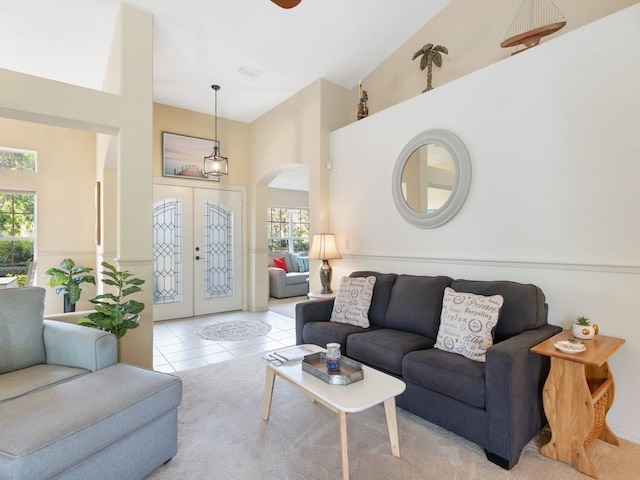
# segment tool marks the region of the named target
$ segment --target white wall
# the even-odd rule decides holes
[[[291,190],[274,188],[269,188],[268,196],[269,206],[273,206],[289,208],[309,208],[309,193],[304,191]]]
[[[63,258],[72,258],[79,265],[96,269],[95,254],[95,204],[96,168],[94,160],[96,147],[96,135],[92,133],[46,125],[14,120],[0,117],[0,146],[37,151],[37,172],[13,171],[1,171],[0,176],[0,189],[32,191],[36,193],[36,255],[37,267],[35,284],[47,289],[45,301],[45,312],[63,312],[63,298],[55,294],[55,289],[48,287],[50,277],[44,273],[51,267],[58,267]],[[82,295],[76,309],[89,309],[93,305],[87,301],[97,293],[93,284],[82,284]]]
[[[640,363],[640,342],[636,327],[639,315],[636,305],[640,286],[640,227],[637,210],[640,200],[640,144],[637,140],[639,105],[640,64],[635,60],[640,39],[640,5],[634,6],[371,116],[331,134],[331,229],[336,233],[344,260],[333,261],[334,279],[353,270],[365,268],[398,273],[444,274],[460,278],[513,280],[540,285],[548,298],[550,323],[568,327],[576,316],[584,314],[600,325],[602,334],[626,338],[626,344],[609,361],[617,381],[616,400],[608,417],[612,429],[622,437],[640,442],[640,383],[637,379],[637,367]],[[393,166],[404,145],[419,132],[432,128],[446,128],[461,137],[470,152],[473,170],[470,194],[463,208],[451,222],[437,229],[418,229],[406,223],[395,209],[390,188]]]

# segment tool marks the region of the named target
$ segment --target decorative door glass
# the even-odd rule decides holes
[[[203,237],[204,269],[204,299],[210,299],[234,296],[233,238],[233,214],[231,210],[219,203],[207,200],[204,205]]]
[[[154,305],[180,303],[183,299],[183,239],[182,232],[183,206],[181,197],[169,197],[154,203],[153,210],[153,241],[154,263]]]

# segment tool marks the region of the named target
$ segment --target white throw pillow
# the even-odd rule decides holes
[[[446,286],[442,304],[441,321],[438,332],[435,348],[459,354],[476,361],[485,362],[487,349],[493,345],[492,333],[497,323],[504,300],[501,295],[485,296],[469,293],[458,292]]]
[[[341,280],[337,295],[334,301],[332,315],[330,320],[333,322],[344,323],[366,328],[370,326],[368,317],[368,313],[371,302],[376,276],[362,277],[350,277],[344,276]]]

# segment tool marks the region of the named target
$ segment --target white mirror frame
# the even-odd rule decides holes
[[[392,192],[394,201],[399,212],[410,224],[420,228],[433,228],[438,227],[448,222],[458,213],[465,201],[470,187],[471,179],[471,162],[469,154],[464,144],[460,138],[451,132],[443,129],[431,129],[418,134],[408,142],[399,155],[394,168],[392,178]],[[413,152],[420,147],[427,144],[439,144],[448,150],[453,159],[455,167],[455,179],[451,195],[445,204],[436,213],[419,213],[413,210],[407,203],[402,192],[402,174],[407,161]]]

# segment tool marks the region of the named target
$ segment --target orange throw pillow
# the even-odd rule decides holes
[[[288,269],[286,263],[286,261],[284,257],[279,257],[281,258],[274,258],[273,261],[275,267],[283,269],[286,273],[288,273]]]

